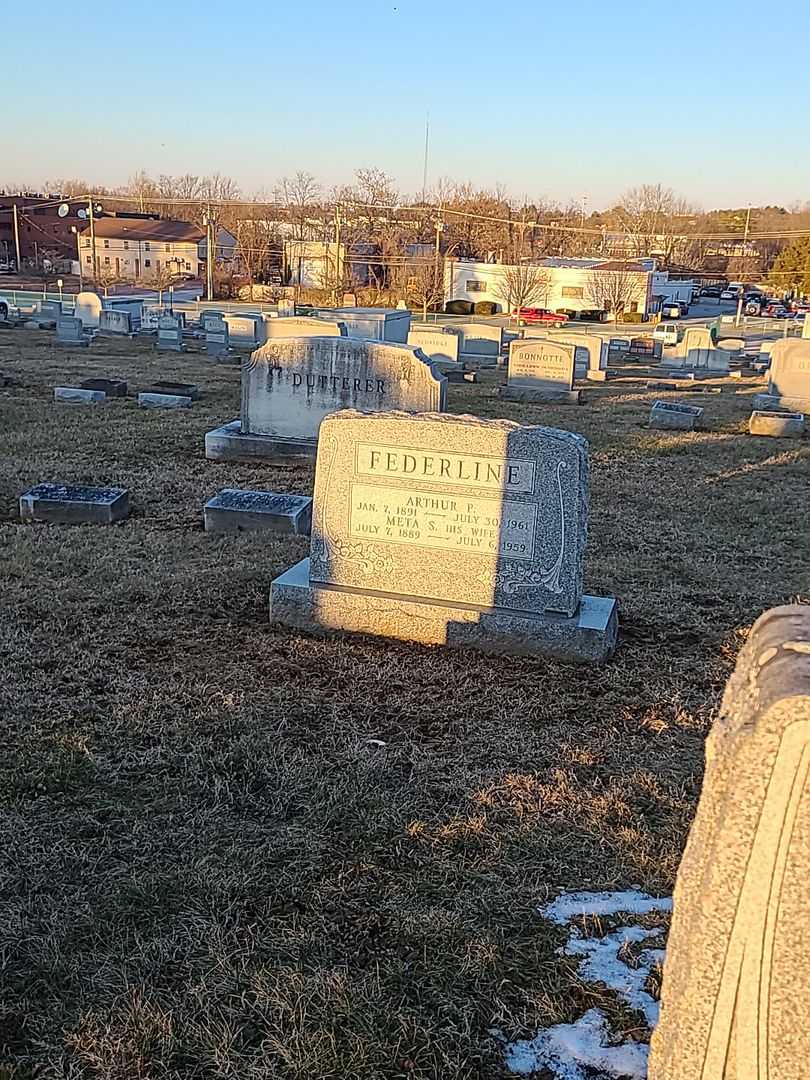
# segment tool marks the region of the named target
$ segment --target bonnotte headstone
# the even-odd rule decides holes
[[[347,410],[328,417],[322,423],[318,450],[310,556],[272,583],[270,620],[306,629],[356,631],[432,644],[469,645],[486,651],[548,655],[572,661],[599,662],[615,647],[617,629],[616,600],[582,595],[582,580],[588,506],[587,443],[579,435],[555,429],[445,415],[365,414]]]
[[[547,401],[574,404],[581,402],[581,392],[574,389],[576,354],[575,345],[540,339],[514,340],[510,346],[507,384],[499,389],[500,396],[507,400],[526,402]]]
[[[652,1037],[648,1080],[804,1080],[810,1071],[810,892],[808,888],[810,845],[810,606],[772,608],[755,623],[726,689],[719,714],[706,741],[706,766],[699,806],[677,875],[672,923],[663,974],[661,1019]]]
[[[331,412],[347,408],[375,411],[399,409],[415,412],[443,411],[446,406],[446,379],[418,351],[407,346],[339,337],[271,339],[242,363],[242,418],[206,434],[206,456],[213,460],[245,460],[315,456],[321,420]]]

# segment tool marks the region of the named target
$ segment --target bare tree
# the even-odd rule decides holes
[[[614,321],[618,321],[618,316],[631,303],[643,300],[644,291],[640,281],[640,273],[624,267],[613,270],[601,269],[589,273],[585,288],[588,301],[595,308],[604,310],[613,314]]]
[[[653,248],[667,261],[671,261],[678,245],[678,233],[684,232],[686,216],[694,213],[694,208],[672,190],[658,183],[641,185],[627,190],[623,195],[616,209],[617,222],[620,228],[628,234],[633,255],[639,257],[649,254]]]
[[[313,175],[304,171],[298,171],[293,178],[284,177],[276,189],[277,199],[288,209],[289,219],[294,228],[294,238],[301,240],[307,238],[307,221],[316,208],[321,192],[320,186]]]
[[[276,223],[271,214],[268,207],[257,204],[250,208],[250,217],[237,220],[235,224],[237,243],[234,254],[239,261],[248,279],[251,301],[253,298],[255,279],[265,277],[271,265],[273,254],[281,248],[281,242]]]
[[[496,288],[497,293],[503,301],[507,312],[516,312],[519,324],[519,309],[541,303],[546,304],[551,281],[551,272],[549,268],[528,263],[521,263],[513,265],[503,265],[501,279]]]
[[[432,258],[404,263],[401,271],[402,287],[409,301],[422,307],[422,317],[426,321],[428,309],[440,305],[444,298],[443,266],[441,261]]]

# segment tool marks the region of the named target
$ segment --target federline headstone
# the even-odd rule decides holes
[[[611,652],[616,640],[616,605],[613,599],[582,596],[582,566],[587,533],[587,443],[580,436],[564,431],[468,417],[390,413],[370,415],[349,411],[329,416],[322,422],[317,461],[311,555],[272,584],[270,620],[309,629],[345,629],[429,643],[469,645],[488,651],[552,655],[571,660],[598,662]]]
[[[527,402],[546,401],[578,404],[581,400],[581,393],[573,388],[575,375],[576,353],[575,345],[540,339],[514,340],[510,346],[507,385],[500,388],[500,396],[507,400]]]
[[[706,742],[706,768],[699,805],[677,876],[672,924],[663,976],[661,1021],[653,1034],[648,1076],[652,1080],[801,1080],[809,1074],[810,1038],[807,1010],[810,999],[810,903],[807,880],[810,849],[810,606],[772,608],[755,623],[726,689],[720,712]]]
[[[269,341],[242,363],[242,418],[206,435],[206,456],[214,460],[315,456],[320,425],[326,414],[345,408],[379,411],[394,408],[417,412],[443,411],[446,404],[446,379],[412,347],[340,337],[281,338]]]

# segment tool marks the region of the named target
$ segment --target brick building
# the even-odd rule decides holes
[[[87,223],[78,216],[79,209],[86,209],[86,201],[64,198],[59,195],[31,193],[8,194],[0,193],[0,261],[16,260],[13,206],[17,207],[21,268],[40,269],[46,257],[54,264],[75,259],[76,235]],[[60,216],[60,207],[67,207],[67,212]]]

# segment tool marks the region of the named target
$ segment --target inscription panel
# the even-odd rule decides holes
[[[574,614],[580,601],[587,514],[587,445],[582,437],[566,431],[465,417],[381,413],[369,415],[348,411],[331,414],[322,423],[318,447],[310,572],[312,582],[495,609]]]
[[[350,535],[358,539],[377,539],[392,543],[414,544],[441,550],[462,550],[473,555],[499,554],[514,559],[532,560],[533,556],[537,507],[511,500],[448,496],[442,493],[415,492],[400,488],[354,483],[351,488]]]
[[[510,348],[508,379],[508,385],[558,390],[569,390],[573,387],[575,372],[575,346],[547,341],[533,341],[531,342],[513,342]]]

